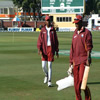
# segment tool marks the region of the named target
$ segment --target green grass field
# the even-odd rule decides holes
[[[41,57],[38,55],[37,50],[37,40],[39,33],[9,33],[3,32],[5,33],[0,33],[0,100],[75,100],[75,96],[74,87],[71,87],[58,92],[57,89],[56,81],[67,76],[67,73],[66,73],[69,66],[69,56],[61,55],[60,54],[59,59],[54,58],[56,59],[55,60],[53,64],[53,70],[52,79],[53,87],[49,88],[46,84],[43,84],[44,73],[43,72],[41,66]],[[92,96],[92,100],[100,100],[100,59],[93,58],[92,61],[91,69],[89,74],[88,85],[90,87]],[[72,32],[68,32],[64,33],[58,33],[59,45],[59,49],[62,50],[69,50],[71,45]],[[93,42],[94,46],[93,50],[96,51],[100,51],[100,32],[92,32],[93,36]],[[82,91],[82,96],[83,100],[85,100],[84,98],[84,94]]]

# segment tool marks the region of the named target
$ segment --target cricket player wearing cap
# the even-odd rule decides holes
[[[82,16],[78,15],[77,14],[76,18],[75,18],[73,23],[75,23],[76,28],[73,35],[71,48],[70,53],[70,66],[73,65],[73,69],[74,81],[75,92],[76,96],[76,100],[82,100],[81,93],[81,86],[84,72],[85,68],[85,66],[90,66],[91,62],[91,51],[93,47],[92,40],[92,35],[90,31],[84,27],[83,28],[82,21]],[[85,100],[91,100],[91,94],[89,89],[87,85],[85,91],[84,89],[85,95]],[[68,70],[68,73],[72,73],[72,68],[71,66]]]
[[[58,40],[56,32],[54,28],[54,26],[53,28],[50,24],[50,18],[51,17],[47,16],[45,18],[45,23],[46,25],[42,28],[38,38],[37,44],[38,52],[42,57],[42,67],[45,74],[44,83],[48,83],[48,87],[51,87],[52,85],[51,81],[52,73],[52,63],[54,60],[54,56],[56,51],[56,56],[59,57],[58,52],[59,51],[58,44]],[[48,62],[48,68],[47,68],[46,64],[47,65]]]

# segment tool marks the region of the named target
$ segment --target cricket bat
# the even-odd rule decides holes
[[[83,78],[81,86],[81,89],[84,90],[86,89],[87,81],[90,68],[89,66],[85,66],[85,68]]]

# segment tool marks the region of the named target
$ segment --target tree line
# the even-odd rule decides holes
[[[19,7],[17,8],[22,8],[21,11],[22,9],[24,13],[27,12],[28,12],[28,13],[30,16],[31,18],[30,12],[33,11],[33,18],[37,18],[36,17],[35,13],[37,13],[39,18],[41,17],[41,0],[12,0],[15,6]]]
[[[100,14],[100,0],[86,0],[85,7],[85,14],[89,15],[89,14],[93,13],[94,14]]]
[[[41,14],[41,0],[12,0],[15,6],[19,7],[17,8],[22,8],[23,10],[23,12],[28,12],[30,14],[32,8],[33,14],[33,18],[37,18],[36,17],[35,13],[38,13],[38,17],[41,18],[42,17]],[[99,14],[100,14],[100,0],[86,0],[85,3],[85,14],[88,15],[92,13]],[[31,18],[31,15],[30,16]]]

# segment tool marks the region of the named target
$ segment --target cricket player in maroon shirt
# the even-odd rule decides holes
[[[58,52],[59,51],[58,44],[58,40],[56,32],[54,28],[55,27],[52,27],[50,23],[52,22],[50,22],[50,18],[51,17],[47,16],[45,18],[45,23],[46,25],[42,28],[38,38],[37,46],[38,50],[38,52],[42,57],[42,67],[45,74],[44,83],[48,83],[48,87],[51,87],[52,85],[51,81],[52,73],[52,63],[54,60],[54,56],[56,51],[56,56],[59,57]],[[48,68],[47,68],[46,64],[47,65],[48,62]]]
[[[76,96],[76,100],[82,100],[81,93],[81,85],[84,72],[85,66],[87,66],[85,65],[90,66],[91,62],[91,51],[93,47],[92,40],[92,35],[90,31],[84,27],[83,28],[82,21],[82,16],[78,15],[77,14],[76,18],[75,18],[73,23],[75,23],[76,28],[73,35],[71,48],[70,53],[70,66],[73,65],[73,69],[74,81],[75,92]],[[91,100],[91,95],[90,90],[87,85],[86,88],[84,92],[85,94],[85,100]],[[68,71],[70,71],[69,69]]]

